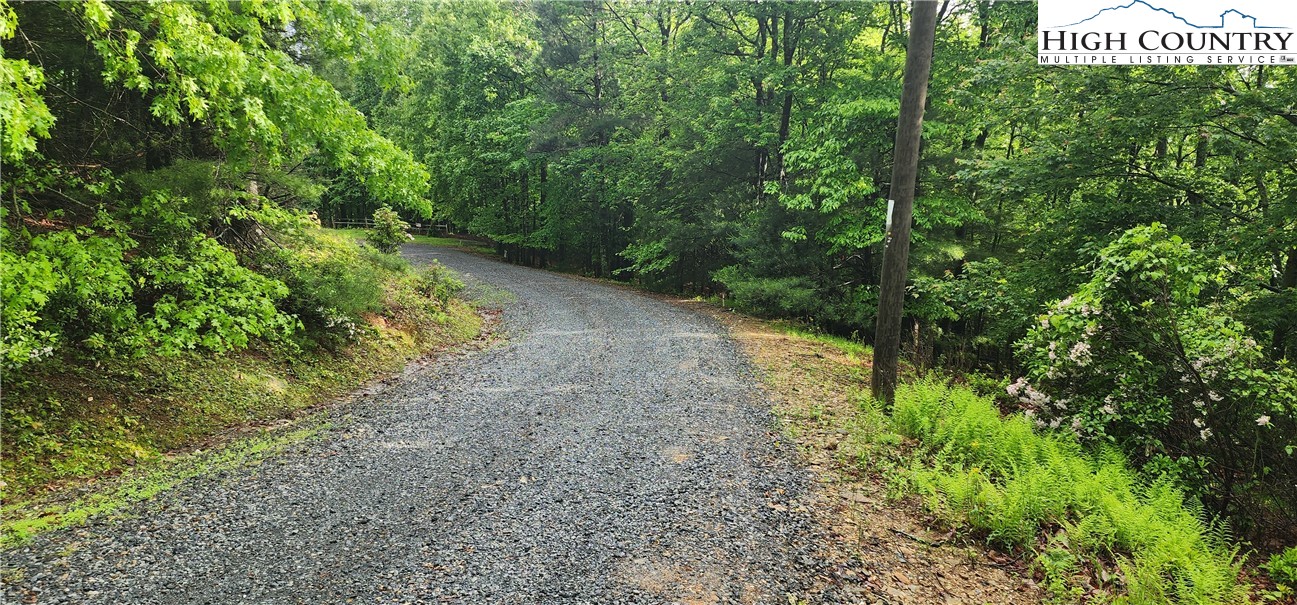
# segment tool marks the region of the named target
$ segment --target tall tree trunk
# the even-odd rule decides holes
[[[519,236],[520,262],[529,265],[533,265],[532,252],[530,244],[531,231],[529,223],[530,213],[530,195],[529,180],[530,166],[525,166],[519,171],[520,181],[520,190],[518,212]]]
[[[537,207],[539,211],[543,211],[547,205],[548,193],[548,163],[546,158],[542,157],[540,160],[539,173],[539,189]],[[559,237],[557,254],[558,262],[562,263],[565,259],[562,244],[562,239]],[[548,252],[542,252],[541,266],[548,266]],[[543,249],[548,250],[551,243],[547,241]]]
[[[791,87],[786,86],[783,95],[778,134],[778,144],[775,151],[776,155],[776,171],[782,185],[786,180],[786,172],[783,155],[783,146],[789,137],[791,116],[794,97]],[[798,22],[794,19],[790,10],[786,8],[784,15],[782,58],[784,69],[791,69],[796,55]]]
[[[766,45],[769,29],[768,18],[760,15],[757,17],[758,29],[754,46],[754,59],[757,69],[751,80],[754,86],[755,113],[757,121],[756,130],[759,134],[764,131],[764,122],[765,108],[767,97],[765,87],[765,77],[760,68],[766,55]],[[753,182],[755,198],[758,203],[764,198],[764,191],[766,170],[768,159],[767,149],[762,144],[757,144],[754,151]]]
[[[934,0],[914,0],[895,148],[890,197],[894,202],[891,230],[886,238],[875,339],[875,352],[871,388],[874,398],[890,405],[894,397],[901,336],[901,322],[909,253],[913,200],[916,186],[924,107],[932,59],[938,6]]]
[[[664,3],[658,6],[655,18],[658,27],[660,52],[659,63],[655,76],[659,99],[661,106],[660,111],[664,113],[668,108],[670,97],[667,83],[669,74],[670,54],[670,46],[672,31],[672,6],[668,3]],[[670,135],[670,127],[664,118],[658,136],[658,142],[666,141]]]
[[[1194,157],[1195,176],[1199,175],[1206,164],[1208,153],[1209,133],[1204,129],[1199,132],[1197,140],[1195,144]],[[1186,201],[1194,212],[1204,202],[1202,195],[1197,191],[1199,186],[1195,183],[1192,190],[1187,193]]]
[[[1287,340],[1293,329],[1296,322],[1288,315],[1275,327],[1272,340],[1272,357],[1277,360],[1287,358]],[[1292,290],[1297,289],[1297,248],[1293,248],[1287,251],[1287,259],[1280,279],[1279,290],[1281,294],[1289,294]]]

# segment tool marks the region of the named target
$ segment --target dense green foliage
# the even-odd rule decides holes
[[[247,347],[256,338],[293,344],[347,339],[360,313],[377,310],[381,300],[380,276],[364,269],[363,253],[310,235],[308,215],[334,180],[354,183],[366,198],[428,216],[427,172],[405,152],[369,128],[364,117],[318,74],[318,63],[345,63],[390,87],[401,86],[396,43],[387,28],[375,25],[348,3],[96,2],[0,4],[0,36],[4,41],[3,118],[4,208],[0,210],[0,261],[4,310],[0,354],[5,370],[19,370],[61,354],[97,357],[202,350],[220,353]]]
[[[400,72],[401,42],[386,25],[375,23],[348,1],[197,2],[0,2],[0,194],[0,371],[4,395],[0,473],[8,501],[22,501],[48,483],[81,480],[136,464],[242,423],[275,419],[398,365],[433,346],[473,336],[480,321],[466,306],[449,300],[461,285],[438,266],[417,272],[399,258],[322,230],[313,212],[345,192],[351,202],[400,208],[411,216],[431,217],[427,169],[379,132],[324,76],[365,76],[381,92],[409,85]]]
[[[1241,531],[1297,526],[1293,356],[1297,341],[1297,88],[1293,69],[1266,67],[1148,66],[1068,69],[1035,64],[1036,7],[1029,2],[943,2],[927,111],[906,313],[907,347],[912,363],[1024,377],[1034,391],[1067,410],[1022,401],[1047,425],[1075,430],[1085,440],[1118,446],[1136,461],[1185,480],[1212,510],[1242,520]],[[337,78],[347,95],[386,134],[428,166],[440,219],[494,241],[509,260],[632,280],[652,288],[723,296],[727,304],[761,315],[806,319],[822,329],[870,340],[909,10],[903,3],[709,2],[599,2],[463,2],[371,7],[373,18],[405,32],[409,87],[384,90],[374,77]],[[1193,365],[1212,364],[1212,377],[1178,382]],[[340,205],[326,211],[364,217],[372,208]],[[1078,315],[1083,300],[1113,320]],[[1062,367],[1074,349],[1087,365]],[[1184,262],[1168,274],[1158,264]]]
[[[1297,588],[1297,546],[1290,547],[1271,557],[1264,566],[1271,577],[1277,584],[1282,595],[1292,596]]]

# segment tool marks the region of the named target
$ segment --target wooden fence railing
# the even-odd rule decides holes
[[[415,222],[410,224],[408,232],[420,235],[448,235],[452,233],[449,224],[443,224]],[[374,221],[368,218],[358,219],[331,219],[326,219],[325,223],[328,227],[333,228],[370,229],[374,227]]]

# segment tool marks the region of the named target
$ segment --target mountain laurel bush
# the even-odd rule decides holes
[[[1189,480],[1218,512],[1237,512],[1252,499],[1278,498],[1293,504],[1297,468],[1294,464],[1294,411],[1297,407],[1297,378],[1286,362],[1268,363],[1261,347],[1228,312],[1225,273],[1157,223],[1131,229],[1101,251],[1092,278],[1070,296],[1049,306],[1018,346],[1027,374],[1007,388],[1038,426],[1071,431],[1088,440],[1115,443],[1135,458]]]

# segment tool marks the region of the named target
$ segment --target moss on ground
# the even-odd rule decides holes
[[[314,437],[330,426],[322,414],[316,414],[283,428],[262,428],[256,435],[240,439],[213,450],[199,450],[156,458],[127,470],[114,479],[105,481],[79,497],[47,500],[31,499],[4,505],[3,522],[0,526],[0,547],[9,547],[23,543],[42,532],[80,524],[91,518],[120,514],[130,505],[147,500],[193,477],[254,465],[291,446]]]

